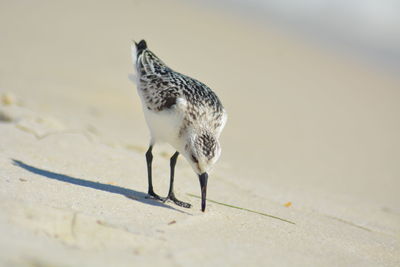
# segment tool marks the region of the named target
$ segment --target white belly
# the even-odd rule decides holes
[[[166,142],[178,149],[180,148],[179,143],[179,136],[178,138],[180,128],[182,123],[182,119],[177,113],[172,110],[161,111],[159,112],[154,112],[144,107],[143,109],[146,121],[150,131],[153,142]]]

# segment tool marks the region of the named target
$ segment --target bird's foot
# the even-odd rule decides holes
[[[189,203],[184,202],[179,200],[175,197],[174,193],[169,193],[169,195],[165,198],[163,202],[167,202],[165,201],[169,200],[173,201],[176,205],[186,208],[191,208],[191,204]]]
[[[153,192],[155,191],[149,191],[147,196],[144,198],[148,199],[152,199],[160,201],[165,202],[165,198],[160,197],[160,196],[155,193]]]

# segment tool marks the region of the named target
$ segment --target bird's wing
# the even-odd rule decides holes
[[[225,126],[228,117],[226,112],[224,109],[221,114],[222,115],[218,117],[215,127],[216,128],[215,133],[218,139],[222,131]]]
[[[132,47],[132,53],[133,59],[137,72],[137,84],[139,92],[147,108],[153,111],[161,111],[167,109],[176,108],[178,100],[182,96],[182,92],[176,82],[174,82],[173,71],[167,66],[152,52],[148,49],[145,42],[142,41]]]
[[[178,85],[174,83],[172,79],[167,75],[159,75],[152,74],[148,75],[141,75],[139,82],[139,89],[145,103],[148,109],[154,111],[173,110],[171,109],[183,111],[186,109],[187,102],[182,92],[182,88]]]
[[[169,110],[181,113],[189,123],[194,123],[208,125],[213,128],[214,132],[219,135],[225,124],[227,116],[225,111],[218,98],[213,91],[204,84],[195,79],[176,72],[171,69],[152,52],[147,47],[146,42],[141,42],[134,47],[137,49],[133,51],[134,59],[138,74],[138,89],[147,108],[150,110],[157,112],[165,110]]]

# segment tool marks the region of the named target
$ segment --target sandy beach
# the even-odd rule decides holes
[[[400,104],[400,77],[355,59],[322,48],[271,25],[261,25],[256,21],[219,9],[182,1],[0,1],[0,266],[299,266],[400,266]],[[127,78],[133,71],[129,45],[133,39],[145,39],[151,49],[174,69],[203,81],[218,94],[229,114],[228,122],[221,137],[222,156],[209,178],[207,211],[200,212],[200,190],[197,177],[183,157],[178,161],[175,184],[177,197],[192,204],[192,209],[181,208],[169,202],[162,203],[147,199],[147,174],[144,154],[148,145],[149,137],[135,85]],[[169,182],[169,159],[174,150],[167,145],[157,145],[154,151],[154,179],[156,192],[166,196]]]

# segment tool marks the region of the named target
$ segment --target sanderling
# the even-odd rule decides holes
[[[137,72],[136,80],[138,92],[141,99],[146,122],[149,128],[151,136],[150,144],[146,154],[148,177],[148,193],[150,197],[163,201],[170,200],[182,207],[190,208],[191,204],[180,201],[175,197],[173,185],[175,165],[179,154],[183,155],[190,164],[199,177],[202,201],[201,208],[204,213],[206,202],[206,196],[208,172],[220,156],[221,150],[218,139],[227,119],[227,115],[224,108],[215,93],[204,84],[192,78],[174,71],[149,50],[145,41],[141,41],[132,45],[132,56]],[[170,183],[169,192],[167,198],[162,198],[154,192],[152,182],[152,149],[156,142],[167,142],[177,150],[170,159]]]

